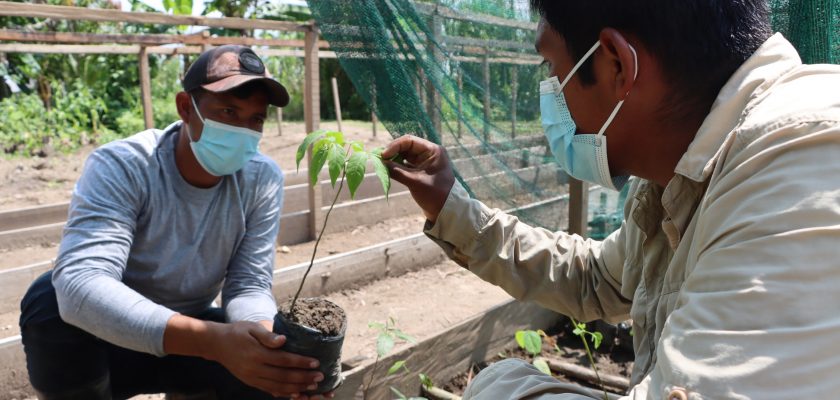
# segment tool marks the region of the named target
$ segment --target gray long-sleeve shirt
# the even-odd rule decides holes
[[[241,170],[208,189],[195,188],[184,180],[175,164],[175,147],[180,125],[179,121],[164,130],[150,130],[103,146],[91,154],[74,189],[68,218],[53,275],[61,316],[67,322],[118,346],[163,356],[163,335],[168,319],[175,313],[194,315],[206,310],[220,291],[228,321],[272,320],[277,309],[271,291],[275,244],[282,207],[283,173],[271,159],[259,153]]]

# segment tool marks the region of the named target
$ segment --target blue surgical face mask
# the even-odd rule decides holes
[[[556,77],[540,82],[540,101],[542,124],[552,152],[555,158],[569,175],[579,180],[597,184],[613,190],[621,190],[628,180],[628,176],[613,177],[610,173],[607,155],[607,144],[605,132],[623,105],[624,99],[619,102],[606,122],[597,134],[576,134],[577,128],[567,105],[563,90],[574,74],[583,64],[600,46],[600,41],[594,45],[574,67],[562,83]],[[634,82],[638,71],[638,62],[635,50],[631,47],[636,65]]]
[[[225,124],[202,117],[192,96],[191,101],[197,114],[203,125],[201,136],[198,141],[194,141],[190,131],[190,146],[199,164],[210,174],[216,176],[230,175],[242,169],[247,162],[252,159],[257,152],[262,133],[249,129]]]

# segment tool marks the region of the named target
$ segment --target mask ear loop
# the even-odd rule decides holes
[[[572,69],[560,85],[557,90],[558,96],[563,89],[566,86],[573,76],[601,45],[600,41],[597,41],[587,52]]]
[[[197,105],[195,101],[193,96],[190,96],[191,102],[194,107],[194,109],[201,122],[204,124],[204,119],[201,115],[197,107]],[[188,131],[189,129],[188,136],[188,137],[191,143],[192,143],[196,142],[192,139],[191,130],[188,124],[187,127]]]
[[[598,136],[602,136],[610,125],[616,116],[623,105],[625,100],[623,99],[618,102],[618,103],[606,122],[599,131]],[[634,82],[636,81],[638,74],[638,57],[636,51],[631,44],[629,47],[634,56]],[[625,98],[629,95],[629,91],[625,94]]]

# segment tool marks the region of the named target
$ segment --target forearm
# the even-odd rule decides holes
[[[550,309],[585,320],[623,316],[629,311],[629,302],[619,294],[623,252],[617,251],[621,245],[621,238],[614,235],[603,243],[587,240],[561,232],[554,232],[529,226],[515,217],[487,207],[479,202],[468,198],[464,189],[456,184],[436,224],[425,232],[442,247],[451,258],[484,280],[501,287],[514,297],[524,301],[532,301]]]
[[[214,353],[215,345],[217,338],[221,336],[223,328],[223,324],[215,322],[201,320],[180,314],[175,314],[168,320],[164,334],[163,344],[166,354],[199,357],[211,360],[215,359]]]

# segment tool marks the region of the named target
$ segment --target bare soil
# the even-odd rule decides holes
[[[85,160],[96,146],[86,146],[71,154],[56,154],[43,158],[27,158],[15,156],[0,155],[0,211],[69,201],[72,189],[81,173]],[[275,160],[284,171],[291,172],[295,170],[295,155],[297,147],[306,135],[303,122],[283,122],[283,135],[278,137],[276,125],[266,125],[260,145],[260,151]],[[383,146],[393,140],[382,125],[378,126],[378,134],[375,139],[372,135],[372,123],[365,121],[343,121],[342,127],[347,138],[364,142],[367,149]],[[333,121],[321,121],[321,129],[337,129],[337,124]]]
[[[293,316],[289,317],[291,301],[280,306],[277,310],[286,318],[300,325],[306,326],[321,332],[324,336],[333,337],[340,335],[346,326],[346,316],[344,310],[335,304],[320,298],[301,298],[296,302]]]

